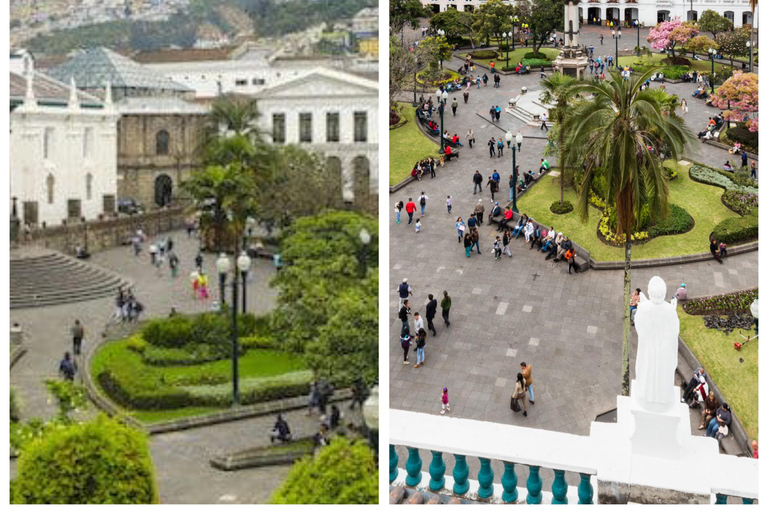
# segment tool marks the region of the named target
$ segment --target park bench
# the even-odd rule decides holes
[[[439,129],[434,129],[430,128],[428,124],[430,120],[425,116],[420,108],[416,108],[416,116],[419,121],[424,127],[426,129],[427,133],[433,136],[439,136]]]

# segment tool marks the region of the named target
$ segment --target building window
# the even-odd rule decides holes
[[[273,132],[272,135],[274,143],[279,144],[284,144],[286,140],[286,119],[285,114],[273,114],[272,119]]]
[[[87,173],[86,178],[86,199],[91,201],[92,195],[93,176],[91,173]]]
[[[69,199],[67,205],[68,219],[79,219],[81,216],[81,201],[78,199]]]
[[[262,78],[253,78],[252,81],[252,85],[263,85],[265,84],[265,80]]]
[[[235,85],[238,86],[247,86],[248,84],[248,80],[246,79],[236,79],[235,81]]]
[[[37,201],[28,201],[23,203],[24,220],[24,224],[29,225],[38,225],[38,205]]]
[[[103,212],[106,214],[113,214],[115,210],[115,196],[110,194],[106,195],[103,195]]]
[[[55,179],[52,174],[49,174],[46,179],[46,186],[47,204],[54,204],[54,195]]]
[[[92,127],[89,127],[85,129],[83,141],[83,158],[89,158],[92,156],[94,131]]]
[[[49,127],[44,129],[43,150],[43,156],[46,160],[50,158],[53,150],[54,138],[54,128]]]
[[[169,151],[169,136],[168,132],[164,130],[160,130],[156,135],[156,155],[167,155]]]
[[[312,113],[300,113],[299,118],[300,142],[307,143],[312,143]]]
[[[354,142],[367,142],[367,112],[354,112]]]
[[[326,134],[327,142],[340,142],[340,117],[339,113],[335,112],[330,112],[326,114]]]

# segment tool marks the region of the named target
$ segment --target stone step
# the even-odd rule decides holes
[[[15,309],[37,307],[85,301],[116,295],[118,287],[131,284],[119,275],[85,261],[76,259],[53,251],[39,250],[13,254],[11,260],[10,285],[10,308]]]

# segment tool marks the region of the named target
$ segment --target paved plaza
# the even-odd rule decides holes
[[[405,220],[398,226],[390,214],[390,407],[439,415],[441,389],[448,386],[452,416],[533,427],[588,436],[590,424],[596,416],[614,408],[620,391],[623,308],[623,271],[594,271],[568,275],[566,264],[546,261],[541,253],[529,250],[522,237],[511,243],[512,258],[493,259],[492,244],[497,232],[486,224],[479,229],[481,255],[474,254],[467,260],[453,225],[459,215],[466,221],[479,198],[483,199],[487,217],[492,206],[489,189],[473,196],[471,175],[478,169],[485,179],[496,169],[502,176],[501,192],[495,197],[502,207],[508,202],[507,178],[512,170],[512,153],[505,148],[503,157],[490,159],[486,142],[492,137],[503,138],[507,128],[526,137],[516,162],[522,172],[537,171],[546,144],[545,133],[503,112],[498,126],[489,122],[487,111],[493,104],[503,107],[524,86],[538,96],[539,71],[526,76],[502,76],[501,88],[471,88],[467,105],[459,92],[449,96],[460,100],[456,117],[446,108],[445,131],[464,137],[470,127],[475,133],[477,146],[460,148],[460,157],[438,170],[436,179],[425,178],[390,195],[390,204],[426,193],[429,199],[419,235]],[[646,288],[650,277],[657,274],[667,281],[669,298],[681,281],[686,283],[692,297],[743,290],[757,285],[758,252],[726,258],[724,266],[712,260],[691,264],[632,270],[632,287]],[[436,319],[437,337],[427,336],[424,367],[414,369],[415,353],[411,352],[409,365],[404,365],[399,340],[401,322],[397,317],[398,297],[396,289],[405,277],[413,288],[411,311],[424,314],[429,292],[440,301],[444,289],[452,297],[451,328],[444,327],[439,311]],[[536,404],[528,406],[528,417],[510,411],[509,400],[521,361],[532,365]],[[685,157],[718,166],[729,157],[724,150],[695,141],[687,151]],[[689,112],[684,118],[694,132],[699,132],[716,110],[689,98]],[[667,91],[687,98],[693,90],[690,84],[667,84]],[[453,212],[448,215],[444,201],[449,194],[453,199]],[[702,240],[701,247],[691,248],[691,252],[708,252],[707,240]],[[455,70],[462,62],[454,57],[449,66]],[[584,29],[597,39],[597,28]],[[407,92],[402,101],[411,101]]]
[[[208,461],[212,456],[267,444],[267,433],[275,420],[271,415],[223,424],[152,436],[150,442],[162,503],[244,503],[265,502],[288,473],[290,466],[279,466],[224,473],[211,467]],[[21,400],[23,418],[50,417],[55,413],[55,407],[49,400],[44,384],[44,379],[57,377],[58,363],[64,351],[72,349],[69,329],[75,318],[79,318],[87,331],[82,350],[86,353],[99,338],[114,309],[114,297],[44,308],[11,310],[10,323],[17,322],[23,327],[28,351],[11,370],[11,385],[17,389]],[[187,276],[193,267],[198,245],[197,239],[188,239],[184,232],[170,233],[181,261],[180,277],[172,279],[166,266],[160,274],[150,264],[146,250],[138,260],[132,255],[130,247],[120,247],[94,254],[91,262],[120,274],[133,282],[137,298],[145,305],[147,317],[166,317],[172,306],[184,313],[201,312],[210,309],[212,301],[198,301],[193,298]],[[267,286],[274,273],[270,260],[254,259],[251,279],[248,285],[248,310],[257,314],[266,313],[274,307],[276,292]],[[295,411],[286,415],[292,429],[298,435],[309,435],[315,431],[317,418],[306,418],[303,411]],[[215,271],[215,254],[206,253],[204,267],[211,277],[212,297],[218,299],[218,284]],[[11,478],[15,477],[15,461],[11,461]],[[89,415],[98,412],[95,407],[91,407]]]

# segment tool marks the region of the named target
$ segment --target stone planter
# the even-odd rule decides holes
[[[212,458],[210,463],[214,468],[225,471],[230,471],[248,468],[290,464],[313,452],[314,448],[311,437],[295,439],[289,443],[255,448]]]

